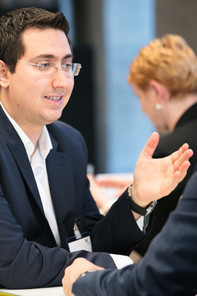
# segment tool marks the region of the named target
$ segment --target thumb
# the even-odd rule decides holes
[[[152,157],[157,146],[159,141],[159,133],[157,132],[153,132],[152,134],[145,145],[141,153],[141,157]]]

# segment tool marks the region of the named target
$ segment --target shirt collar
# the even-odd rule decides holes
[[[22,141],[24,145],[29,158],[29,159],[33,152],[35,147],[31,140],[29,138],[21,128],[16,122],[8,113],[5,109],[1,101],[0,104],[2,108],[6,115],[18,134]],[[46,126],[44,126],[39,139],[38,144],[39,153],[43,160],[45,160],[50,150],[53,148],[51,140],[47,129]]]

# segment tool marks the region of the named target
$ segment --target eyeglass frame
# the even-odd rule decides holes
[[[62,71],[68,74],[70,74],[65,71],[65,69],[68,69],[68,65],[71,65],[72,67],[72,72],[73,76],[78,76],[82,67],[80,63],[69,63],[57,65],[56,66],[55,62],[45,62],[45,64],[51,64],[51,68],[54,68],[54,72],[53,70],[51,73],[45,73],[44,71],[43,69],[43,73],[48,74],[49,74],[49,75],[55,72],[55,69],[57,70],[61,68]],[[41,66],[41,62],[35,63],[25,61],[25,63],[33,66],[37,68],[36,69],[41,75],[42,71],[39,71],[40,68],[41,70],[42,64]],[[76,69],[73,74],[73,69],[75,69],[76,67]]]

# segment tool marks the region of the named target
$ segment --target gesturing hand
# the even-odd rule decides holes
[[[151,201],[159,199],[169,194],[178,184],[185,176],[190,165],[189,158],[193,155],[193,151],[189,148],[188,144],[183,144],[180,149],[176,151],[170,155],[166,157],[157,159],[151,158],[156,148],[159,141],[159,134],[155,131],[148,140],[137,161],[134,173],[134,180],[133,185],[131,189],[131,194],[134,201],[139,205],[143,207],[150,203]]]

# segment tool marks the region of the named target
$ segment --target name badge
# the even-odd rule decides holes
[[[86,236],[88,237],[84,237],[76,240],[69,243],[68,244],[70,252],[73,252],[83,250],[87,251],[92,252],[92,248],[90,236]]]

